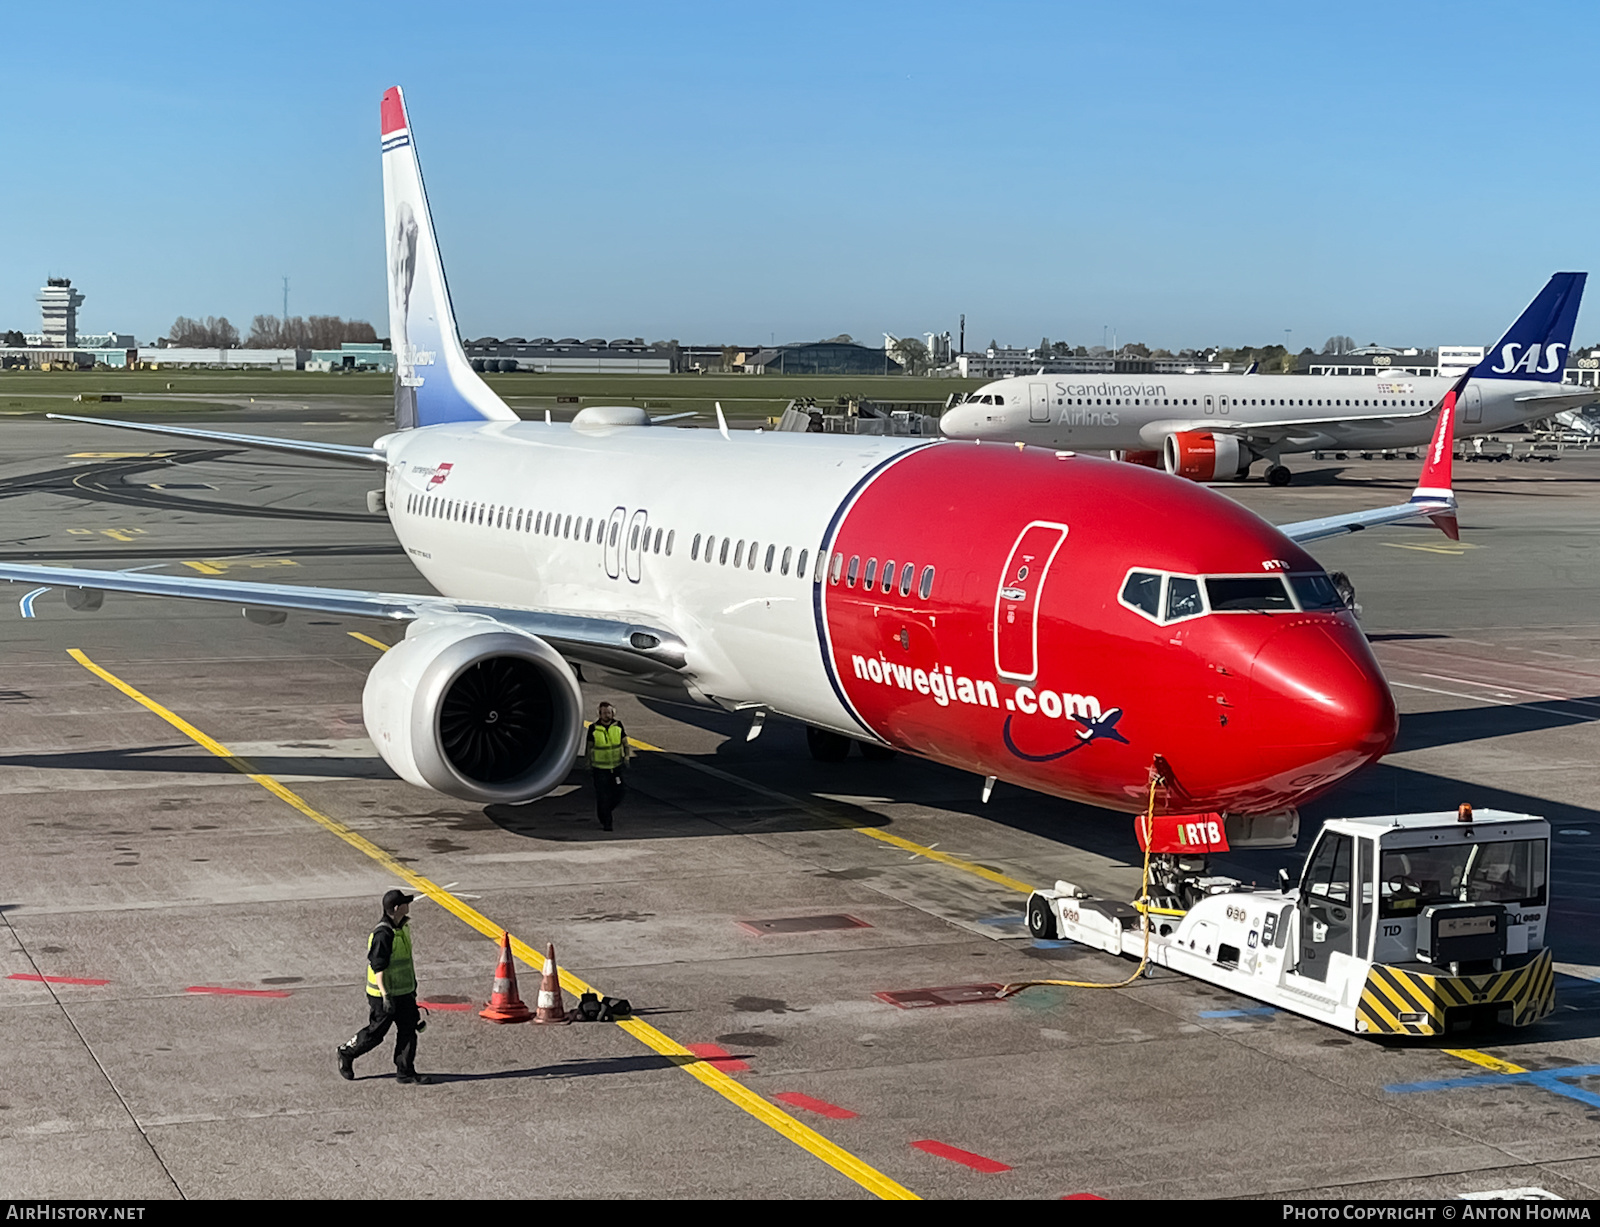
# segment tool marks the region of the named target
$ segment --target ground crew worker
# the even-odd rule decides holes
[[[414,1070],[419,1014],[411,928],[408,924],[409,906],[414,896],[393,888],[382,897],[383,917],[369,937],[367,981],[369,1024],[337,1049],[340,1076],[348,1080],[354,1080],[353,1060],[378,1046],[392,1025],[396,1028],[394,1059],[399,1084],[431,1084],[435,1079]]]
[[[587,734],[587,758],[593,780],[599,824],[604,831],[613,830],[613,811],[625,796],[624,772],[633,752],[622,724],[616,720],[615,708],[610,704],[603,702],[598,707],[598,720],[589,726]]]

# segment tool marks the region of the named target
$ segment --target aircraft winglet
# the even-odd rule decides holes
[[[1427,517],[1452,540],[1459,540],[1456,502],[1452,487],[1453,441],[1457,404],[1461,393],[1474,374],[1469,371],[1455,383],[1440,402],[1435,430],[1424,459],[1419,481],[1409,501],[1396,506],[1321,518],[1277,526],[1290,539],[1301,543],[1419,517]]]
[[[1441,400],[1435,431],[1425,456],[1421,476],[1410,501],[1414,504],[1439,504],[1442,510],[1425,513],[1452,540],[1459,540],[1459,529],[1452,483],[1454,426],[1458,399],[1472,375],[1468,372],[1462,375]]]

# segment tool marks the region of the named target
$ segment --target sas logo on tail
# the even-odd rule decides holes
[[[1558,342],[1543,347],[1538,343],[1528,344],[1519,357],[1518,351],[1524,348],[1521,343],[1508,343],[1502,347],[1499,364],[1491,368],[1493,374],[1512,375],[1520,372],[1528,374],[1551,374],[1562,370],[1567,346]],[[1541,349],[1543,360],[1541,364]]]
[[[431,490],[443,484],[452,470],[453,463],[442,463],[437,469],[428,482],[427,489]]]

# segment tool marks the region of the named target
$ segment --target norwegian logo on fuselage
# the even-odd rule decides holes
[[[1124,714],[1120,708],[1103,709],[1097,695],[1072,693],[1021,685],[1003,695],[995,681],[958,675],[951,666],[922,669],[896,663],[879,656],[851,654],[852,679],[929,697],[937,706],[966,705],[1007,711],[1000,735],[1008,751],[1024,761],[1044,763],[1057,760],[1103,739],[1128,744],[1128,739],[1117,727]],[[1078,725],[1066,747],[1033,752],[1018,745],[1013,734],[1013,724],[1020,717],[1056,721],[1064,718]]]
[[[453,467],[453,462],[447,462],[439,465],[427,485],[427,489],[431,490],[443,484],[448,477]]]

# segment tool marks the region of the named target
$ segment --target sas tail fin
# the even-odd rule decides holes
[[[517,416],[473,371],[460,343],[401,89],[394,87],[384,93],[381,104],[382,159],[385,207],[385,233],[391,345],[396,357],[395,392],[396,426],[401,429],[452,422],[484,420],[517,420]]]
[[[1561,272],[1553,275],[1548,283],[1500,340],[1471,372],[1474,379],[1510,379],[1561,382],[1587,275],[1580,272]]]

